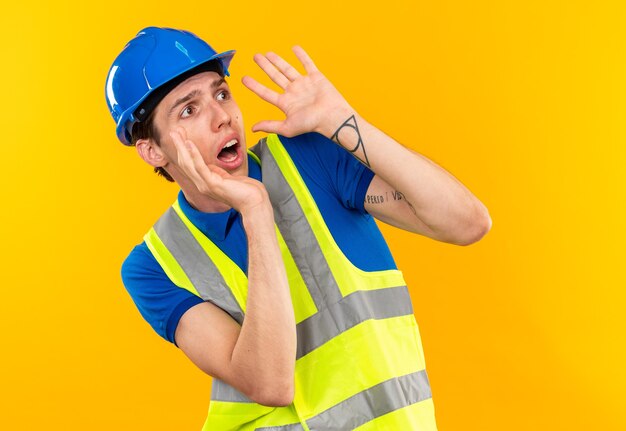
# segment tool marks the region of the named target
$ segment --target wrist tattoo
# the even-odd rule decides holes
[[[354,115],[352,115],[337,129],[330,139],[334,141],[345,148],[351,153],[362,163],[368,167],[370,167],[370,164],[366,152],[364,143],[360,133],[356,119]],[[340,140],[339,135],[342,130],[344,130],[344,135],[347,131],[349,133],[351,129],[356,135],[356,139],[357,143],[352,149],[345,147]],[[357,152],[360,148],[362,154],[360,158]]]

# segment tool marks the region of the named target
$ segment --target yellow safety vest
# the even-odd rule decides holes
[[[397,270],[366,272],[354,266],[345,256],[334,240],[300,174],[277,136],[270,135],[250,149],[250,153],[261,165],[263,182],[269,194],[274,210],[277,235],[287,273],[296,322],[297,348],[295,367],[295,396],[292,404],[285,407],[270,407],[255,403],[230,385],[214,377],[208,414],[203,431],[243,430],[290,431],[338,431],[355,430],[436,431],[434,410],[417,323],[414,317],[409,293],[401,272]],[[219,306],[241,325],[246,311],[247,277],[239,267],[189,221],[176,202],[145,236],[145,242],[165,272],[175,284]]]

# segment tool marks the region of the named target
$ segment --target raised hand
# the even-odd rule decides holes
[[[169,133],[177,149],[178,165],[188,178],[192,180],[199,192],[213,199],[224,203],[242,213],[264,204],[270,205],[267,192],[262,183],[246,176],[233,176],[218,166],[207,165],[195,144],[187,138],[184,128],[180,127]]]
[[[271,90],[247,75],[242,78],[243,84],[261,98],[279,108],[287,117],[283,120],[266,120],[258,122],[252,127],[253,131],[263,131],[271,133],[276,133],[289,137],[308,132],[316,132],[324,134],[329,137],[337,129],[339,118],[343,118],[353,111],[347,102],[331,83],[317,68],[306,52],[300,46],[294,46],[293,51],[304,67],[307,73],[303,75],[286,61],[275,53],[269,51],[266,55],[256,54],[254,60],[276,85],[283,89],[282,93]]]

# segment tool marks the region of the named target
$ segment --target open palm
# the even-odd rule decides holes
[[[308,74],[304,75],[275,53],[270,52],[265,55],[257,54],[253,58],[261,68],[284,92],[279,93],[264,86],[249,76],[245,76],[242,81],[244,85],[264,100],[279,108],[287,117],[283,120],[265,120],[257,123],[253,126],[252,131],[264,131],[270,133],[276,133],[289,137],[308,132],[317,132],[321,133],[327,128],[323,127],[333,121],[333,113],[339,110],[350,110],[349,106],[343,97],[332,84],[317,68],[306,52],[300,46],[296,46],[292,49],[303,65]]]

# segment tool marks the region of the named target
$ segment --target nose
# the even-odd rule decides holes
[[[231,116],[227,110],[225,109],[223,105],[215,101],[212,105],[213,116],[212,117],[212,127],[215,132],[219,131],[222,127],[226,125],[230,125],[231,121]]]

